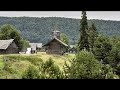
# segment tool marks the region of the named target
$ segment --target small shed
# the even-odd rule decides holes
[[[17,45],[15,44],[14,39],[10,39],[8,40],[0,40],[0,52],[1,54],[5,54],[9,53],[10,54],[15,53],[19,53],[19,50]]]

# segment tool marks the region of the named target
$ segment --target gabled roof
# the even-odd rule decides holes
[[[67,47],[69,46],[60,40],[56,38],[54,38],[46,44],[43,46],[46,46],[54,40],[58,41],[60,43],[66,47]]]
[[[11,39],[7,40],[0,40],[0,49],[5,49],[6,50],[10,44],[14,41],[14,39]]]

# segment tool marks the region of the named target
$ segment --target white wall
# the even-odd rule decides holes
[[[27,48],[26,54],[31,54],[31,48]]]

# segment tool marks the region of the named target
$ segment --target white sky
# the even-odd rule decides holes
[[[60,17],[75,18],[79,18],[80,20],[81,16],[81,11],[0,11],[0,16],[15,17],[19,17],[24,16],[28,17],[26,16],[33,17]],[[87,11],[87,15],[88,19],[96,19],[111,20],[115,20],[120,21],[120,11]]]

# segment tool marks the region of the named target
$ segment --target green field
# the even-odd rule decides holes
[[[3,68],[4,64],[3,61],[3,57],[4,56],[0,55],[0,68]]]
[[[44,62],[48,60],[50,59],[48,58],[52,58],[55,64],[59,66],[62,71],[63,67],[63,66],[66,61],[69,65],[69,59],[70,61],[73,57],[74,59],[75,54],[66,54],[62,56],[60,55],[49,55],[44,52],[39,52],[36,54],[9,54],[2,56],[4,55],[0,55],[0,71],[1,69],[0,74],[0,78],[11,78],[9,79],[13,78],[11,79],[17,78],[21,78],[21,74],[26,70],[29,65],[34,65],[32,66],[38,67],[40,62],[41,62],[41,60]],[[9,68],[6,70],[2,69],[4,66],[5,65],[3,61],[4,61],[3,58],[4,57],[5,57],[7,61],[7,64]]]

